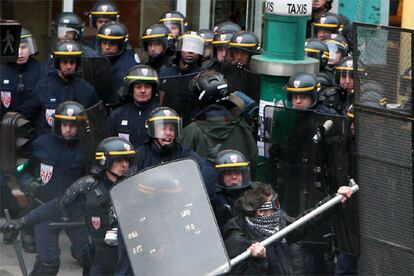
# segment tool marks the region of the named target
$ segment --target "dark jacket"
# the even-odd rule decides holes
[[[229,275],[292,275],[292,267],[286,241],[282,240],[281,242],[276,242],[266,247],[266,258],[257,258],[251,257],[233,268],[229,273]],[[224,227],[223,237],[229,258],[233,258],[244,252],[252,243],[264,240],[267,236],[259,232],[247,224],[247,223],[244,217],[235,217],[227,222],[227,223]],[[286,214],[280,209],[281,224],[282,228],[288,223]]]
[[[81,147],[79,141],[68,141],[60,138],[52,134],[46,134],[39,137],[33,141],[31,146],[32,150],[32,157],[28,168],[19,178],[21,185],[24,187],[27,180],[31,177],[35,179],[39,179],[42,186],[36,196],[44,202],[51,200],[57,196],[61,196],[66,189],[77,179],[85,175],[85,157]]]
[[[123,78],[127,75],[130,68],[136,65],[140,62],[137,54],[133,50],[129,49],[125,49],[120,55],[109,58],[111,65],[112,81],[112,85],[113,93],[117,93],[118,89],[123,85]]]
[[[39,80],[45,77],[46,73],[43,66],[37,62],[34,58],[30,57],[26,63],[22,65],[15,63],[8,63],[1,67],[0,71],[1,81],[1,103],[0,109],[1,111],[0,118],[2,118],[4,114],[10,111],[21,111],[24,101],[28,99]]]
[[[57,71],[54,71],[45,78],[39,81],[34,91],[25,102],[22,109],[22,113],[30,120],[36,123],[36,128],[38,135],[50,133],[53,120],[52,116],[57,106],[65,101],[71,100],[79,103],[86,108],[92,106],[98,102],[99,100],[94,88],[88,83],[81,79],[76,77],[67,81],[60,78]]]
[[[147,103],[139,105],[134,102],[128,103],[114,110],[111,114],[109,118],[109,124],[111,135],[116,136],[124,137],[132,143],[135,148],[137,148],[143,144],[149,137],[148,133],[148,129],[145,127],[145,123],[151,111],[160,105],[154,100]]]

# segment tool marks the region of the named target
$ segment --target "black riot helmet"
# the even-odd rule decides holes
[[[63,12],[54,21],[52,26],[55,37],[61,40],[64,39],[72,39],[76,41],[81,41],[84,29],[84,24],[79,16],[72,12]],[[73,33],[73,38],[71,37]]]
[[[205,71],[200,73],[191,80],[189,84],[189,89],[198,96],[197,97],[200,106],[203,107],[229,98],[228,84],[223,75],[213,70]]]
[[[173,33],[172,28],[175,28],[171,25],[177,25],[179,30],[178,35],[179,35],[183,34],[186,30],[185,29],[187,25],[186,19],[184,15],[181,12],[177,11],[171,11],[162,15],[159,21],[161,23],[168,27],[171,31],[172,35]]]
[[[96,149],[95,159],[99,168],[109,170],[110,172],[113,162],[118,159],[126,158],[131,165],[133,159],[136,152],[132,144],[128,141],[123,138],[119,137],[109,137],[102,140],[98,145]]]
[[[182,119],[174,109],[167,107],[158,107],[153,109],[148,117],[146,125],[148,129],[149,136],[154,139],[159,138],[165,138],[164,135],[163,128],[169,125],[173,125],[175,132],[175,140],[180,139],[182,134]]]
[[[95,28],[96,30],[97,26],[96,22],[98,18],[106,18],[110,20],[108,21],[118,21],[119,19],[119,10],[117,6],[114,2],[106,1],[100,1],[96,3],[95,3],[89,13],[90,27]]]
[[[220,23],[214,27],[214,33],[227,32],[233,33],[233,34],[238,32],[243,30],[242,29],[238,24],[230,21],[226,21]]]
[[[98,44],[101,45],[102,41],[106,41],[110,43],[118,45],[119,50],[117,54],[111,56],[117,56],[123,53],[123,52],[126,48],[128,41],[128,31],[127,29],[122,23],[118,22],[109,22],[101,26],[101,27],[98,32],[96,36],[97,36]],[[101,47],[99,47],[99,51],[101,51]]]
[[[206,57],[211,57],[212,53],[212,44],[214,36],[214,34],[211,30],[207,29],[201,29],[198,31],[198,35],[200,35],[204,41],[204,52],[203,56]]]
[[[124,78],[124,86],[123,93],[125,93],[120,96],[125,99],[129,98],[133,98],[133,88],[136,83],[141,83],[150,84],[152,87],[152,98],[157,97],[158,99],[159,80],[157,72],[151,66],[147,65],[135,65],[129,70],[128,74]]]
[[[245,188],[250,186],[250,173],[249,162],[242,153],[236,150],[230,149],[220,151],[217,155],[215,162],[215,166],[218,176],[218,186],[224,189],[229,190],[236,190]]]
[[[178,53],[177,57],[181,51],[192,52],[198,54],[199,56],[197,60],[192,59],[194,58],[189,58],[183,61],[185,62],[185,63],[190,65],[196,63],[201,63],[203,54],[204,54],[204,41],[196,32],[188,31],[190,32],[186,32],[178,38],[176,48],[176,52]]]
[[[54,68],[58,70],[60,69],[60,59],[63,58],[75,58],[76,64],[76,70],[78,73],[81,69],[81,58],[83,53],[79,44],[76,42],[72,40],[63,40],[61,41],[57,41],[51,55],[53,63]]]
[[[85,110],[83,106],[77,102],[73,101],[65,101],[57,107],[53,116],[54,120],[53,119],[52,132],[53,134],[62,139],[69,140],[74,140],[79,139],[80,128],[86,127],[86,116],[84,113]],[[77,126],[77,132],[72,135],[65,132],[65,126],[61,126],[65,123],[71,123]]]
[[[214,35],[212,44],[213,46],[213,58],[217,60],[217,52],[219,47],[224,47],[226,50],[227,51],[229,43],[234,35],[234,33],[226,31],[223,31],[219,32]],[[230,56],[226,54],[226,60]],[[218,60],[221,62],[226,61],[224,60],[222,61]]]
[[[314,19],[316,20],[312,23],[313,27],[313,36],[319,38],[317,34],[319,30],[324,30],[331,34],[337,34],[341,32],[342,28],[341,20],[339,18],[336,14],[330,13],[326,13],[321,16],[321,17]]]
[[[313,107],[317,103],[318,97],[318,92],[320,88],[320,84],[317,78],[314,74],[302,72],[298,72],[291,76],[288,83],[285,87],[287,94],[288,101],[292,101],[292,95],[297,94],[307,95],[311,95],[313,100]]]
[[[27,47],[29,52],[29,55],[34,55],[38,54],[38,51],[36,41],[32,35],[31,32],[24,28],[22,28],[20,38],[20,47],[22,47],[22,44],[26,44],[25,47]]]
[[[340,79],[343,78],[350,78],[354,79],[354,69],[353,57],[349,56],[348,56],[344,58],[343,58],[341,62],[335,67],[335,75],[336,81],[339,85],[340,83]],[[366,73],[366,68],[364,64],[360,61],[358,61],[357,71],[361,84],[364,81]]]
[[[339,34],[331,34],[328,38],[324,40],[325,44],[326,44],[329,50],[328,64],[331,65],[335,65],[339,63],[344,57],[348,55],[349,49],[347,41],[345,37]]]
[[[320,63],[320,68],[324,68],[327,65],[328,61],[329,54],[329,50],[327,46],[324,42],[322,42],[315,38],[310,38],[305,41],[305,52],[307,57],[318,59]]]
[[[165,25],[161,24],[154,24],[144,30],[144,33],[141,38],[143,49],[148,52],[148,43],[154,41],[159,41],[163,46],[165,52],[170,46],[171,33],[170,31]]]
[[[257,37],[254,33],[247,31],[241,31],[237,33],[232,37],[228,47],[231,53],[232,49],[239,49],[247,52],[251,54],[252,55],[261,53],[260,52],[259,40]]]

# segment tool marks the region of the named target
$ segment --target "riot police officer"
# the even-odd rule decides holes
[[[243,30],[242,29],[238,24],[230,21],[225,21],[220,23],[213,28],[213,32],[216,34],[221,32],[225,32],[236,33]]]
[[[14,62],[6,64],[0,68],[1,82],[1,111],[0,118],[2,118],[5,113],[11,111],[17,111],[21,110],[24,100],[27,99],[34,89],[37,83],[45,74],[45,73],[41,65],[32,57],[38,53],[36,41],[30,32],[26,29],[22,28],[20,40],[18,59]]]
[[[118,89],[122,86],[124,75],[125,77],[131,67],[140,63],[138,56],[132,49],[128,49],[127,45],[128,41],[128,32],[126,27],[121,22],[110,22],[101,26],[97,34],[97,39],[100,46],[99,53],[109,59],[111,64],[112,80],[112,85],[113,93],[117,93]]]
[[[322,15],[321,16],[321,17],[314,19],[316,20],[312,23],[313,29],[313,37],[314,37],[322,41],[326,39],[332,34],[340,34],[341,26],[341,22],[339,18],[336,14],[330,13],[326,13]]]
[[[109,195],[109,189],[129,171],[129,167],[132,161],[135,151],[132,144],[119,137],[110,137],[101,141],[97,147],[96,152],[95,174],[85,176],[75,181],[62,195],[48,202],[16,221],[3,225],[2,229],[6,231],[14,231],[18,230],[23,226],[34,224],[38,224],[48,220],[62,216],[76,208],[80,208],[83,212],[86,224],[88,228],[92,243],[85,254],[84,259],[84,275],[113,275],[117,260],[116,231],[117,224],[113,214],[112,207]],[[85,262],[89,262],[88,266]]]
[[[153,110],[147,120],[148,132],[150,137],[149,141],[137,149],[137,153],[134,160],[132,171],[139,172],[149,167],[161,164],[170,161],[183,158],[193,158],[198,163],[210,200],[214,202],[214,194],[216,174],[213,168],[202,158],[191,150],[181,145],[177,140],[181,138],[182,134],[182,120],[178,113],[172,109],[167,107],[158,107]],[[115,275],[132,275],[132,270],[127,254],[125,245],[121,235],[118,235],[118,248],[119,257]]]
[[[79,134],[80,128],[85,127],[86,119],[82,114],[84,110],[83,106],[77,102],[67,101],[58,106],[54,115],[52,134],[46,134],[41,136],[34,140],[31,146],[32,150],[32,157],[28,166],[19,177],[21,188],[25,193],[29,194],[31,198],[36,198],[44,203],[62,195],[65,190],[74,181],[85,174],[85,157],[82,151],[79,141]],[[59,235],[61,228],[51,228],[46,221],[35,226],[35,235],[37,250],[36,262],[31,275],[56,274],[59,268],[59,257],[60,253],[59,244]],[[85,227],[69,228],[66,231],[72,243],[71,250],[72,256],[80,261],[83,249],[88,236],[87,231]],[[74,219],[78,218],[79,212],[73,212],[70,217]]]
[[[94,29],[97,33],[101,26],[111,21],[119,21],[119,10],[117,6],[114,2],[108,1],[100,1],[95,3],[89,13],[89,19],[90,27]],[[99,50],[99,46],[97,42],[96,36],[93,37],[85,41],[85,45],[86,45],[97,51]]]
[[[159,21],[161,23],[168,27],[170,30],[172,37],[176,39],[182,34],[186,31],[185,28],[187,24],[185,16],[180,12],[178,11],[171,11],[162,15]]]
[[[56,70],[54,72],[50,72],[48,76],[39,81],[35,89],[32,94],[25,102],[22,109],[22,113],[29,119],[36,123],[36,128],[38,135],[50,132],[50,127],[53,123],[53,115],[57,106],[61,103],[68,100],[76,101],[86,107],[89,107],[97,103],[99,100],[94,88],[89,84],[76,76],[76,73],[81,70],[81,58],[83,54],[81,47],[74,41],[64,40],[57,42],[52,53],[52,57],[53,65]]]
[[[228,100],[229,94],[227,82],[221,73],[214,71],[205,71],[194,77],[190,84],[191,91],[196,95],[198,106],[200,110],[194,117],[194,120],[189,123],[184,129],[182,143],[193,150],[205,159],[210,160],[214,163],[216,155],[220,150],[229,149],[234,149],[240,151],[250,160],[255,160],[257,156],[257,148],[255,140],[251,132],[251,128],[243,118],[234,114],[230,111],[233,103]]]
[[[162,69],[171,66],[173,52],[171,48],[171,34],[169,29],[165,25],[161,24],[154,24],[147,28],[141,38],[143,51],[147,53],[148,57],[146,64],[152,67],[158,72]]]
[[[148,138],[148,134],[145,123],[151,111],[155,108],[159,106],[159,98],[158,94],[159,84],[158,75],[154,69],[147,65],[137,65],[132,67],[124,81],[123,97],[127,103],[113,111],[110,116],[109,119],[110,130],[112,135],[121,137],[132,143],[136,149],[143,144]]]
[[[224,63],[232,61],[230,60],[230,56],[228,53],[228,44],[230,43],[231,39],[234,35],[234,33],[233,32],[225,31],[220,31],[222,32],[215,33],[212,41],[213,51],[212,59],[213,63],[209,68],[209,69],[214,70],[221,72],[222,67]]]
[[[348,56],[349,52],[349,47],[345,37],[339,34],[330,34],[324,41],[327,46],[329,50],[328,67],[335,67],[344,57]]]
[[[213,48],[212,44],[214,36],[214,34],[211,30],[207,29],[201,29],[197,32],[202,38],[204,41],[204,52],[202,60],[202,67],[205,69],[209,69],[213,64],[214,63],[212,59],[213,55]]]
[[[236,216],[236,213],[234,207],[234,203],[243,193],[245,191],[251,187],[250,176],[250,163],[241,152],[232,149],[228,149],[219,152],[215,161],[215,167],[218,176],[217,183],[215,203],[213,205],[216,218],[218,224],[221,230],[228,220]]]
[[[287,95],[288,100],[291,102],[293,108],[300,109],[312,109],[320,113],[327,114],[332,114],[330,110],[326,107],[318,102],[318,93],[320,88],[320,84],[318,80],[314,74],[309,73],[299,72],[290,77],[289,81],[285,88]]]
[[[252,55],[261,53],[260,52],[259,40],[254,33],[246,31],[242,31],[237,33],[232,37],[228,47],[231,60],[231,64],[224,64],[221,71],[228,81],[230,91],[241,91],[243,92],[258,103],[260,99],[260,75],[254,73],[250,71],[250,60]]]
[[[161,70],[159,76],[161,80],[162,88],[165,94],[162,103],[164,105],[173,108],[183,119],[185,125],[188,122],[195,108],[196,100],[193,94],[189,91],[188,84],[195,74],[202,71],[201,65],[204,48],[204,40],[195,32],[186,32],[178,38],[177,44],[176,55],[173,66]]]
[[[53,23],[52,27],[54,35],[57,40],[73,40],[77,42],[81,48],[84,57],[96,57],[98,56],[94,49],[82,43],[82,40],[84,28],[84,24],[79,16],[72,12],[63,12],[57,17]]]

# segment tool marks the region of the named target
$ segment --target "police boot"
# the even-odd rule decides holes
[[[33,229],[26,229],[24,227],[21,233],[21,237],[22,247],[25,252],[30,253],[35,253],[37,252],[36,247],[35,238],[33,234]]]
[[[38,260],[37,260],[32,271],[29,275],[30,276],[56,276],[58,272],[59,268],[59,265],[49,265]]]

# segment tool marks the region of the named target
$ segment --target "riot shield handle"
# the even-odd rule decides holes
[[[323,213],[337,204],[341,202],[344,197],[343,195],[337,195],[331,199],[327,202],[304,216],[300,218],[281,230],[273,235],[260,242],[262,246],[266,246],[274,242],[281,240],[285,236],[297,228],[305,224],[309,221]],[[230,266],[232,267],[250,257],[251,251],[247,250],[241,254],[230,260]],[[358,191],[359,187],[352,178],[349,182],[352,192],[354,193]],[[212,272],[213,275],[219,273],[223,270],[223,266]]]

